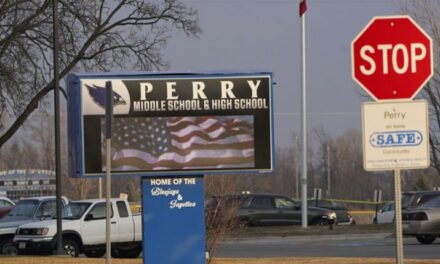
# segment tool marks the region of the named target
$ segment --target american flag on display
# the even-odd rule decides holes
[[[307,7],[306,0],[300,0],[299,7],[299,13],[300,17],[307,11]]]
[[[219,117],[206,116],[202,117],[164,117],[114,118],[114,130],[112,140],[112,170],[164,170],[218,168],[237,168],[254,167],[255,162],[254,149],[254,137],[253,116],[237,116]]]

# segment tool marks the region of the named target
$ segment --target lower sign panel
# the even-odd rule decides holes
[[[186,176],[184,177],[144,177],[142,180],[142,190],[143,196],[142,200],[143,228],[143,263],[192,264],[205,264],[205,233],[203,189],[203,176]]]
[[[393,102],[381,103],[364,103],[362,109],[364,165],[364,169],[369,171],[382,170],[407,169],[418,169],[428,167],[430,163],[429,148],[429,131],[427,102],[423,100],[415,101]]]

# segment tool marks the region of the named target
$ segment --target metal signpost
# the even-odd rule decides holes
[[[427,103],[423,101],[411,101],[417,93],[429,80],[433,74],[432,42],[430,37],[408,16],[390,16],[386,17],[375,17],[370,22],[352,42],[352,76],[359,85],[377,101],[386,103],[364,103],[363,108],[363,134],[364,170],[394,170],[396,254],[396,263],[403,264],[403,250],[401,199],[401,182],[400,169],[406,169],[425,168],[429,166],[429,137]]]
[[[105,113],[106,139],[105,143],[106,147],[106,151],[105,155],[106,161],[106,219],[106,264],[111,264],[111,222],[111,201],[110,203],[111,195],[111,144],[112,130],[113,108],[113,91],[111,81],[107,81],[105,85],[106,92],[105,101]]]

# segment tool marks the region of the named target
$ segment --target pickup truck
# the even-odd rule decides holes
[[[63,248],[67,254],[73,257],[78,257],[79,253],[84,253],[88,257],[94,257],[98,258],[104,256],[106,252],[106,203],[105,199],[93,199],[91,200],[83,200],[71,202],[63,209],[62,220],[62,240]],[[111,206],[112,210],[111,221],[111,238],[112,250],[111,254],[115,257],[130,258],[134,258],[138,257],[142,250],[142,222],[140,214],[132,215],[128,201],[120,199],[111,199]],[[56,249],[56,220],[46,220],[44,221],[36,222],[23,225],[18,228],[14,240],[18,248],[19,254],[26,254],[35,252],[49,254]]]
[[[20,225],[32,222],[39,221],[56,217],[56,196],[44,196],[38,197],[24,198],[18,201],[15,206],[4,218],[0,219],[0,254],[5,255],[17,255],[17,250],[13,240],[16,230]],[[68,203],[68,199],[62,196],[62,202],[63,206]]]

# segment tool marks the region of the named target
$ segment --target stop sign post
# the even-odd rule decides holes
[[[374,17],[370,22],[359,34],[353,41],[351,46],[352,58],[352,74],[355,81],[377,101],[390,100],[411,100],[433,75],[432,42],[430,37],[408,16],[388,16],[384,17]]]

